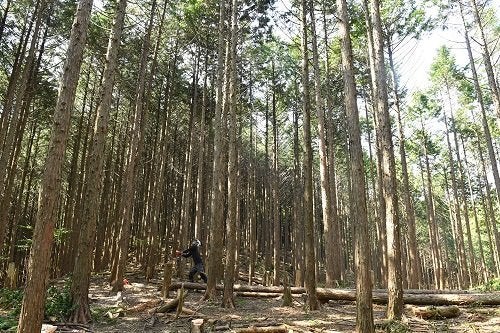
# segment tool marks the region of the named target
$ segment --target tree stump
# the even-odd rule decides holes
[[[181,313],[182,313],[183,309],[184,300],[185,296],[184,288],[183,285],[179,291],[177,309],[176,314],[176,318],[178,318]]]
[[[191,322],[191,328],[190,333],[203,333],[203,331],[204,319],[193,319]]]
[[[163,277],[163,285],[162,296],[164,300],[168,298],[169,294],[169,291],[171,284],[172,275],[174,263],[171,259],[165,265]]]
[[[8,267],[6,274],[5,287],[13,290],[17,288],[17,269],[14,262],[9,262]]]

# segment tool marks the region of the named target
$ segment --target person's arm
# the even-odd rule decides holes
[[[191,248],[189,248],[181,252],[181,256],[185,257],[186,258],[191,256],[192,254]]]

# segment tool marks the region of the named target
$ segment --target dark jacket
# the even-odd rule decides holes
[[[184,257],[192,257],[195,265],[199,264],[203,264],[203,262],[200,253],[199,248],[197,245],[193,245],[188,248],[188,249],[185,250],[180,254]]]

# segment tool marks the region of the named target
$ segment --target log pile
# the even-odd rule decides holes
[[[480,293],[476,292],[421,290],[404,290],[403,300],[405,304],[420,305],[432,305],[436,306],[447,305],[482,305],[489,306],[500,305],[500,293]],[[247,297],[271,297],[275,293],[277,298],[284,291],[283,287],[277,286],[271,286],[267,287],[261,286],[239,285],[235,285],[233,290]],[[317,294],[319,299],[323,301],[334,300],[356,301],[356,291],[352,289],[317,288]],[[202,290],[206,289],[206,285],[197,283],[187,283],[173,282],[170,287],[171,290],[178,289],[183,285],[185,289],[193,289]],[[377,289],[373,291],[373,303],[386,304],[388,300],[387,290]],[[304,287],[290,287],[291,295],[303,294],[306,292]],[[223,285],[217,285],[216,290],[223,290]]]

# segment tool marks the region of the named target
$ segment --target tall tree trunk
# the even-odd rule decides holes
[[[237,59],[238,25],[238,16],[239,0],[232,0],[231,17],[231,34],[228,51],[229,51],[229,88],[230,92],[229,101],[229,117],[228,121],[229,137],[228,179],[228,183],[227,187],[228,195],[228,210],[226,226],[226,236],[227,242],[224,281],[224,285],[223,306],[227,308],[235,308],[233,288],[235,277],[235,268],[237,244],[237,232],[236,228],[237,224],[237,203],[239,199],[237,181],[238,183],[237,142],[238,125],[237,118]]]
[[[225,24],[226,0],[219,0],[219,12],[218,35],[217,53],[216,92],[216,100],[214,124],[214,153],[211,206],[210,227],[211,231],[208,258],[208,275],[207,288],[204,297],[206,299],[213,299],[216,295],[216,288],[217,277],[216,273],[222,262],[223,238],[224,195],[221,190],[224,182],[223,159],[224,122],[223,115],[223,99],[224,66]]]
[[[275,67],[274,60],[272,60],[272,111],[273,133],[272,163],[272,181],[271,179],[272,189],[271,193],[272,195],[273,219],[272,217],[273,225],[273,285],[280,285],[281,281],[281,275],[282,271],[281,266],[281,233],[280,212],[279,189],[278,145],[278,133],[277,116],[276,103],[277,105],[276,96],[276,88]]]
[[[293,170],[294,179],[293,202],[294,202],[293,213],[294,237],[295,278],[295,286],[304,286],[305,267],[304,256],[304,224],[301,219],[303,215],[303,200],[301,200],[302,186],[302,177],[300,165],[300,153],[299,130],[299,109],[295,107],[293,115],[293,141],[294,163],[294,172]],[[298,96],[298,84],[295,79],[295,89]]]
[[[500,200],[500,178],[495,151],[493,145],[490,128],[487,119],[483,95],[475,65],[474,59],[472,53],[468,31],[469,28],[465,22],[465,19],[463,14],[462,5],[460,9],[464,25],[465,39],[468,55],[470,67],[473,77],[474,86],[481,113],[483,130],[487,147],[492,171],[496,189],[497,198]],[[497,105],[497,112],[500,112]],[[475,4],[475,0],[471,0],[474,4]],[[475,20],[479,20],[478,16]],[[500,114],[497,118],[500,119]]]
[[[376,216],[375,215],[376,229],[376,244],[375,251],[378,251],[375,255],[382,259],[377,261],[373,264],[377,270],[376,275],[379,279],[377,282],[382,286],[387,286],[387,267],[388,263],[387,254],[387,236],[385,220],[386,210],[383,192],[382,161],[380,144],[381,140],[378,139],[379,134],[377,130],[375,134],[376,152],[376,171],[377,175],[376,179],[377,193],[374,195]],[[370,76],[371,80],[370,90],[372,102],[371,111],[373,114],[373,121],[376,128],[378,125],[377,107],[378,99],[376,98],[375,87],[377,86],[376,63],[376,54],[373,33],[374,29],[369,6],[368,0],[363,0],[363,9],[365,12],[365,22],[367,30],[368,49],[367,47],[370,69]]]
[[[478,277],[477,283],[482,283],[486,282],[488,278],[487,275],[486,261],[485,258],[483,244],[479,222],[474,195],[472,188],[472,178],[470,173],[470,169],[468,164],[467,153],[465,141],[462,135],[461,140],[462,146],[464,153],[464,163],[467,176],[468,194],[472,201],[472,205],[474,220],[475,231],[478,239],[477,241],[479,250],[479,254],[481,273]],[[472,255],[474,255],[474,250],[472,246],[471,249]],[[465,184],[465,181],[462,182]]]
[[[500,127],[500,90],[498,84],[496,80],[495,75],[491,61],[490,50],[489,52],[488,43],[485,37],[483,26],[476,0],[470,0],[475,22],[479,30],[481,38],[481,45],[483,53],[482,55],[488,80],[489,87],[491,91],[491,98],[492,98],[497,117],[497,121]],[[498,198],[500,201],[500,190],[497,184],[497,192]]]
[[[442,264],[439,246],[439,240],[438,229],[435,215],[434,198],[432,182],[427,146],[427,135],[424,130],[423,122],[421,122],[421,129],[424,134],[422,145],[424,152],[426,183],[427,192],[426,196],[427,206],[427,214],[429,226],[429,235],[433,265],[433,271],[435,287],[437,289],[443,289],[442,278]],[[425,171],[421,168],[423,173]]]
[[[407,164],[404,129],[401,114],[398,79],[397,78],[392,49],[392,44],[389,38],[387,38],[387,47],[394,92],[394,100],[397,116],[398,130],[399,136],[400,152],[403,186],[402,191],[405,208],[408,231],[408,254],[409,276],[408,287],[413,289],[419,287],[420,283],[420,258],[417,243],[416,231],[415,212],[414,205],[410,194],[411,192],[408,173],[408,164]]]
[[[201,238],[204,213],[204,190],[205,166],[204,159],[205,161],[206,139],[206,132],[205,127],[206,119],[206,115],[209,110],[208,91],[208,54],[205,54],[205,69],[202,99],[202,103],[199,132],[198,145],[199,149],[197,158],[198,162],[196,194],[196,205],[195,228],[194,232],[195,236]]]
[[[356,292],[356,306],[357,310],[356,325],[356,331],[360,333],[369,333],[374,332],[374,327],[372,303],[372,289],[371,266],[370,243],[368,231],[368,224],[365,185],[365,177],[358,110],[356,96],[356,89],[348,12],[346,0],[336,0],[339,22],[339,31],[341,40],[342,64],[344,83],[344,98],[346,107],[349,144],[350,174],[351,184],[350,192],[351,196],[350,209],[355,227],[355,248]]]
[[[149,54],[150,50],[151,34],[153,26],[156,9],[157,1],[153,0],[151,5],[150,16],[143,43],[139,70],[134,112],[133,116],[131,132],[131,142],[129,147],[123,179],[122,190],[123,192],[120,207],[120,216],[121,222],[118,249],[117,268],[112,282],[114,291],[123,290],[123,279],[128,257],[128,251],[130,236],[130,229],[133,217],[132,210],[134,195],[136,187],[135,181],[138,169],[137,165],[142,154],[143,144],[144,129],[146,121],[146,114],[147,110],[144,107],[144,101]]]
[[[333,120],[333,98],[332,94],[328,94],[326,98],[326,107],[327,119],[330,118],[332,120],[327,122],[325,135],[327,136],[328,150],[327,161],[329,185],[330,187],[328,191],[330,198],[330,209],[332,224],[332,234],[334,240],[341,240],[341,230],[340,220],[338,215],[337,192],[337,183],[336,164],[334,138],[335,126]],[[340,241],[332,241],[332,251],[331,253],[333,265],[332,272],[332,279],[339,282],[343,279],[344,273],[344,263],[342,259],[342,250]],[[327,91],[331,91],[331,71],[330,66],[328,29],[324,28],[325,60],[325,67],[326,87]],[[326,14],[326,2],[323,9],[323,27],[327,27]]]
[[[249,251],[249,261],[248,274],[249,278],[248,283],[251,286],[255,273],[257,253],[257,215],[256,192],[256,168],[255,164],[256,160],[256,132],[254,135],[254,127],[253,112],[250,115],[250,138],[249,142],[250,152],[250,156],[248,168],[249,172],[248,189],[248,214],[247,212],[249,229],[248,235]],[[253,81],[250,73],[249,87],[250,97],[250,102],[251,110],[253,110]]]
[[[33,13],[30,19],[28,20],[29,15],[27,14],[23,24],[13,61],[12,68],[9,76],[8,83],[3,102],[3,111],[0,115],[0,149],[0,158],[5,158],[2,157],[4,153],[8,155],[8,153],[2,150],[11,148],[6,143],[8,133],[9,123],[12,119],[11,113],[14,103],[19,81],[23,77],[23,73],[31,63],[27,61],[29,57],[29,52],[25,60],[26,50],[33,26],[36,22],[40,23],[40,20],[43,15],[42,11],[40,11],[40,5],[46,8],[46,4],[41,0],[37,0],[34,7]],[[32,35],[31,45],[35,44],[38,37],[38,33]],[[0,181],[3,181],[3,171],[0,169]],[[23,89],[20,89],[21,94]]]
[[[455,173],[455,162],[453,158],[450,137],[450,132],[448,122],[448,118],[445,112],[444,117],[446,132],[446,138],[448,149],[448,155],[450,166],[451,186],[452,184],[453,197],[450,201],[450,208],[455,214],[455,219],[451,219],[452,224],[454,221],[457,250],[456,248],[458,259],[458,282],[460,290],[469,287],[469,280],[467,272],[467,260],[465,256],[465,250],[463,237],[462,222],[460,208],[460,199],[458,194],[456,174]],[[446,86],[448,96],[450,96],[449,87]],[[451,100],[450,102],[450,108],[451,106]]]
[[[72,27],[66,59],[60,84],[59,92],[56,104],[52,133],[47,153],[47,157],[41,183],[37,216],[28,266],[28,273],[17,333],[33,333],[40,332],[43,316],[43,311],[47,286],[50,263],[50,254],[52,249],[54,225],[57,219],[57,204],[61,185],[61,176],[69,130],[71,110],[73,106],[86,39],[89,20],[93,2],[92,0],[79,0],[74,22]]]
[[[37,43],[39,39],[42,26],[42,20],[46,14],[46,10],[47,4],[45,0],[37,1],[34,15],[35,25],[27,57],[18,78],[13,75],[11,76],[13,93],[11,95],[14,100],[9,103],[9,96],[6,96],[6,101],[2,115],[10,113],[12,107],[12,114],[9,122],[5,119],[6,124],[5,135],[5,141],[0,135],[0,149],[3,144],[3,148],[0,152],[0,203],[10,201],[9,194],[8,184],[6,184],[8,173],[8,169],[9,162],[15,154],[16,133],[23,117],[23,111],[26,110],[25,106],[26,98],[29,98],[30,86],[34,78],[36,62]],[[4,239],[7,231],[8,223],[4,216],[0,223],[0,248],[3,248]],[[19,79],[19,87],[17,84],[17,79]]]
[[[387,311],[387,315],[389,319],[401,319],[403,308],[402,280],[401,267],[401,248],[396,176],[394,152],[388,104],[388,98],[386,82],[383,42],[383,37],[380,14],[380,5],[378,0],[372,0],[372,8],[371,15],[373,27],[373,41],[374,43],[376,84],[374,88],[377,110],[377,118],[378,122],[377,131],[377,139],[380,140],[382,170],[383,192],[385,204],[385,219],[387,235],[388,277],[388,289],[389,297]]]
[[[316,34],[316,29],[314,9],[314,2],[310,1],[311,32],[312,44],[313,62],[316,112],[318,120],[319,154],[320,158],[321,197],[323,220],[324,245],[326,254],[325,259],[326,281],[326,287],[333,287],[336,281],[334,274],[335,270],[334,266],[335,262],[334,249],[335,238],[334,231],[334,223],[332,215],[330,184],[328,169],[327,150],[324,109],[325,103],[322,95],[321,78],[319,63],[318,44]]]
[[[478,143],[478,152],[481,163],[483,181],[485,185],[486,199],[488,211],[485,210],[486,220],[490,222],[488,226],[489,234],[493,236],[491,238],[489,241],[492,247],[492,252],[496,268],[497,275],[500,275],[500,236],[497,229],[497,219],[494,210],[493,202],[490,188],[487,176],[486,161],[483,154],[482,147],[480,142],[479,135],[477,145]]]
[[[99,102],[93,136],[87,161],[87,170],[86,185],[83,203],[83,214],[80,225],[81,229],[78,242],[78,250],[72,276],[71,295],[73,307],[71,321],[77,323],[86,323],[91,320],[91,316],[88,298],[89,282],[91,270],[92,253],[94,249],[98,211],[99,202],[102,187],[106,140],[108,132],[109,115],[111,107],[115,73],[117,68],[118,51],[123,30],[127,0],[120,0],[116,8],[116,12],[112,30],[109,38],[106,59],[106,66],[104,71],[102,84],[99,95]]]
[[[315,266],[316,264],[314,230],[314,216],[312,166],[311,125],[310,115],[311,111],[309,84],[309,65],[307,12],[309,7],[308,0],[301,0],[302,38],[302,79],[303,89],[302,93],[303,101],[303,120],[304,154],[303,169],[304,167],[304,208],[305,248],[305,286],[308,294],[307,305],[308,310],[316,310],[318,307],[318,301],[316,291],[316,279]]]

